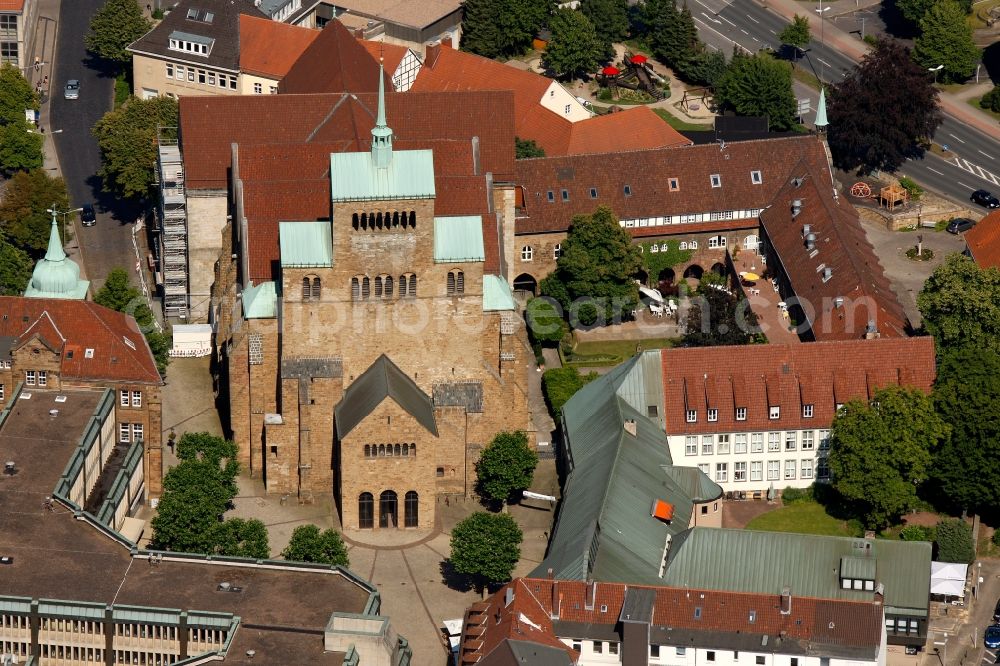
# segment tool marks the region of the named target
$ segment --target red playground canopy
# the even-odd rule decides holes
[[[613,66],[607,66],[602,69],[602,74],[606,76],[615,76],[621,73],[619,69]]]
[[[640,54],[632,57],[631,62],[635,64],[641,64],[646,63],[648,59],[645,55]]]

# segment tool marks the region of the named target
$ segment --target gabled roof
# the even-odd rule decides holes
[[[245,319],[263,319],[277,317],[277,303],[276,282],[270,281],[258,285],[247,286],[242,293],[243,310]]]
[[[22,12],[24,8],[24,0],[0,0],[0,11]]]
[[[50,348],[61,353],[61,372],[63,377],[86,380],[104,380],[160,384],[161,380],[150,349],[132,317],[87,301],[3,296],[0,300],[0,338],[13,338],[10,349],[16,349],[36,336]],[[88,357],[87,349],[93,351]]]
[[[965,240],[970,254],[980,268],[1000,268],[1000,211],[994,211],[983,218],[971,229],[965,233]]]
[[[322,33],[314,29],[290,25],[265,18],[245,14],[239,16],[239,67],[241,72],[276,79],[282,79],[302,54]]]
[[[349,386],[335,409],[335,419],[338,438],[342,440],[356,426],[387,398],[391,398],[436,438],[437,432],[432,400],[401,370],[383,353],[372,365]]]
[[[857,211],[844,197],[834,197],[834,186],[825,159],[821,163],[805,160],[797,167],[797,180],[786,179],[770,205],[760,216],[762,232],[776,256],[769,267],[782,269],[799,301],[805,304],[811,334],[815,340],[857,339],[865,336],[871,321],[881,336],[899,337],[906,336],[907,318],[861,225]],[[813,250],[808,248],[805,238],[805,224],[816,238]],[[793,213],[793,201],[803,202],[798,213]],[[837,298],[844,299],[842,307],[837,305]],[[823,271],[831,271],[828,278]]]
[[[131,52],[151,55],[162,58],[193,63],[238,72],[240,64],[240,32],[239,17],[244,14],[259,18],[267,18],[265,14],[255,7],[253,0],[181,0],[164,18],[158,25],[128,47]],[[210,53],[206,56],[169,49],[171,34],[177,32],[196,36],[200,40],[208,40],[212,43]]]
[[[289,68],[279,85],[279,92],[286,94],[309,93],[376,92],[379,73],[378,61],[360,44],[340,21],[331,19]],[[391,73],[385,77],[391,90]]]
[[[787,138],[626,152],[608,153],[595,160],[592,156],[552,157],[516,160],[515,183],[523,189],[523,206],[518,212],[516,228],[518,234],[566,231],[574,215],[591,213],[598,206],[609,206],[621,220],[663,217],[717,211],[756,211],[768,206],[785,183],[796,175],[795,170],[804,157],[825,162],[825,150],[821,140],[812,135]],[[683,230],[699,231],[697,224],[654,226],[628,229],[635,236],[654,235]],[[720,175],[721,185],[713,188],[711,175]],[[751,226],[757,226],[756,215],[748,217]],[[676,179],[677,189],[671,190],[670,179]],[[711,222],[712,228],[719,228],[722,221]],[[759,182],[754,182],[753,172],[759,172]],[[552,203],[547,195],[553,193]],[[568,199],[562,197],[565,189]]]
[[[359,40],[359,42],[368,52],[370,56],[377,61],[381,58],[387,73],[394,73],[403,60],[410,49],[404,46],[381,41]]]
[[[667,349],[661,350],[666,430],[670,435],[728,432],[829,428],[838,405],[853,399],[870,400],[874,389],[893,384],[912,387],[929,394],[935,378],[935,351],[933,338],[892,338],[804,343]],[[717,404],[709,405],[700,391],[689,395],[691,386],[699,386],[709,380],[719,387]],[[691,424],[686,421],[685,409],[696,410],[697,420]],[[746,420],[735,421],[736,407],[746,408]],[[709,407],[717,410],[717,421],[709,423],[706,412]],[[780,419],[770,419],[770,406],[779,406]],[[813,406],[811,417],[804,417],[802,408],[806,403]]]

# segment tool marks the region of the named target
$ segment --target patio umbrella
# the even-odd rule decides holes
[[[610,65],[603,68],[601,73],[606,76],[616,76],[621,73],[619,69]]]
[[[645,55],[639,54],[632,57],[630,61],[634,64],[641,64],[646,63],[648,59]]]
[[[749,272],[740,272],[739,274],[741,278],[747,281],[754,282],[760,279],[760,276],[755,273]]]
[[[662,295],[658,290],[654,289],[641,285],[640,284],[639,290],[643,295],[647,296],[655,301],[659,303],[663,303],[664,299]]]

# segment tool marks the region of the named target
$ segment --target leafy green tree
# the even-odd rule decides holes
[[[685,62],[682,70],[678,73],[693,84],[709,86],[714,88],[725,73],[728,67],[725,56],[721,51],[703,49]]]
[[[296,527],[288,545],[282,552],[282,557],[286,560],[292,561],[320,563],[345,567],[349,567],[349,560],[346,548],[339,533],[331,529],[320,531],[318,526],[310,524]]]
[[[216,530],[221,518],[221,514],[216,498],[197,487],[187,487],[182,490],[164,492],[158,503],[157,514],[150,522],[153,530],[152,545],[154,549],[182,552],[207,554],[214,551],[216,543]]]
[[[270,557],[268,534],[266,527],[262,521],[255,519],[230,518],[216,525],[213,530],[214,554],[233,557],[242,557],[256,559],[266,559]]]
[[[542,294],[555,298],[569,314],[571,325],[605,325],[634,310],[638,301],[638,289],[632,276],[639,270],[642,260],[638,249],[632,244],[630,235],[622,228],[610,208],[600,207],[592,215],[575,215],[566,239],[562,244],[562,252],[555,271],[541,282]]]
[[[765,51],[751,56],[739,56],[734,58],[716,86],[715,99],[720,106],[733,111],[740,116],[767,116],[770,128],[785,131],[796,125],[796,102],[792,87],[792,69],[789,63],[778,60]]]
[[[700,53],[702,48],[697,35],[697,30],[690,12],[686,7],[679,10],[673,0],[646,0],[643,12],[643,21],[649,43],[656,58],[670,66],[679,76],[683,76],[686,64]]]
[[[795,14],[792,22],[786,25],[778,35],[778,39],[784,44],[800,49],[806,46],[811,41],[811,35],[808,17]]]
[[[218,464],[205,460],[185,460],[171,468],[164,477],[163,484],[164,491],[183,492],[189,489],[197,489],[213,502],[219,515],[225,511],[237,493],[237,488],[234,479],[227,478]]]
[[[106,0],[105,4],[93,15],[90,25],[90,31],[85,37],[85,44],[89,51],[104,59],[112,62],[124,69],[131,61],[131,53],[126,50],[128,46],[147,33],[153,27],[143,14],[138,4],[133,0]]]
[[[589,19],[594,26],[598,37],[603,43],[606,51],[611,50],[614,43],[623,41],[628,36],[629,26],[628,8],[626,0],[582,0],[579,7],[580,11]]]
[[[949,427],[934,410],[931,398],[916,389],[894,386],[875,391],[870,405],[856,399],[847,403],[834,419],[831,430],[831,447],[829,459],[834,489],[846,500],[856,506],[864,523],[870,528],[884,528],[917,503],[917,491],[928,476],[933,454],[949,434]]]
[[[939,352],[964,347],[987,349],[1000,353],[1000,271],[994,268],[980,269],[971,258],[958,254],[952,254],[930,274],[917,298],[917,305],[921,313],[923,328],[934,337]]]
[[[183,461],[194,460],[206,461],[219,467],[225,480],[230,481],[235,480],[239,473],[240,467],[237,459],[238,453],[238,447],[234,442],[206,432],[187,432],[182,435],[176,447],[176,452],[179,459]]]
[[[523,537],[522,531],[515,520],[508,514],[493,514],[485,512],[476,512],[455,526],[451,534],[451,552],[450,561],[455,571],[473,578],[480,590],[490,583],[503,583],[509,581],[520,556],[520,547]]]
[[[561,409],[575,393],[588,383],[600,376],[595,372],[591,372],[586,375],[581,375],[578,369],[572,366],[549,369],[542,374],[543,386],[547,403],[557,426],[561,421]]]
[[[932,471],[933,487],[940,492],[940,504],[958,509],[994,513],[1000,508],[1000,354],[989,348],[967,346],[945,351],[940,362],[933,396],[937,411],[951,428],[952,436],[935,454]]]
[[[7,183],[4,196],[0,202],[0,227],[9,242],[36,258],[43,255],[47,247],[51,229],[52,214],[48,211],[54,204],[57,210],[66,210],[70,207],[65,183],[60,177],[50,177],[43,169],[16,172]]]
[[[514,492],[526,489],[531,485],[533,474],[539,460],[536,452],[530,447],[527,434],[523,431],[501,431],[496,434],[491,442],[483,451],[475,466],[478,479],[478,491],[491,500],[505,504]]]
[[[604,54],[604,46],[598,37],[594,26],[585,14],[572,9],[560,8],[548,19],[551,36],[542,58],[543,66],[560,78],[573,78],[596,70],[599,60]]]
[[[909,49],[895,40],[885,38],[878,40],[873,51],[865,55],[860,64],[839,83],[829,88],[828,117],[830,122],[827,136],[835,165],[845,170],[867,171],[874,169],[894,171],[908,158],[922,156],[924,149],[920,142],[933,135],[942,118],[938,106],[938,93],[928,72],[911,59]]]
[[[984,95],[980,101],[980,107],[986,109],[996,112],[1000,112],[1000,84]]]
[[[554,0],[464,0],[463,5],[463,15],[461,49],[490,58],[507,58],[520,55],[530,48],[533,39],[546,22],[555,5]]]
[[[23,294],[32,275],[34,264],[29,255],[0,236],[0,295],[18,296]]]
[[[700,346],[743,345],[761,341],[757,329],[757,317],[747,302],[721,289],[711,288],[700,288],[697,297],[693,299],[688,315],[686,332],[683,338],[683,345],[695,347]]]
[[[124,312],[131,307],[135,307],[137,299],[142,298],[139,290],[130,284],[129,276],[124,268],[114,268],[108,274],[102,287],[96,294],[94,300],[98,304],[119,312]]]
[[[917,525],[908,525],[900,530],[899,536],[902,541],[933,541],[935,537],[935,532],[934,528]]]
[[[919,26],[920,22],[929,9],[940,0],[895,0],[895,5],[902,16],[914,26]]]
[[[25,110],[30,109],[37,109],[39,105],[39,96],[19,69],[12,64],[6,62],[0,65],[0,126],[11,122],[25,119]]]
[[[566,335],[568,328],[563,318],[559,304],[551,298],[541,297],[529,300],[525,308],[525,316],[529,334],[537,342],[551,345],[560,341]]]
[[[972,30],[967,21],[967,13],[958,3],[951,0],[944,0],[933,5],[920,22],[921,34],[915,41],[913,55],[914,60],[925,68],[944,66],[936,78],[943,83],[956,82],[963,82],[971,76],[981,56],[981,51],[974,43]]]
[[[515,136],[515,155],[516,159],[523,159],[541,157],[545,157],[545,151],[532,139],[522,139]]]
[[[975,558],[975,545],[973,541],[973,534],[971,525],[960,519],[949,519],[939,522],[936,528],[935,544],[937,553],[935,557],[937,561],[957,563],[972,563]]]
[[[176,127],[178,123],[178,107],[176,99],[165,97],[146,99],[132,97],[118,108],[108,112],[96,123],[92,131],[97,140],[102,159],[102,165],[99,171],[105,191],[127,199],[144,199],[149,196],[154,180],[154,170],[157,158],[158,128]],[[123,0],[133,4],[135,0]]]
[[[22,118],[0,126],[0,171],[10,174],[16,171],[38,169],[43,166],[43,159],[42,148],[43,136],[34,130],[32,124]]]
[[[154,316],[141,292],[135,287],[131,285],[129,275],[124,268],[115,268],[110,271],[104,283],[93,299],[96,303],[117,311],[126,313],[134,317],[146,339],[160,374],[164,375],[169,362],[170,336],[155,329]]]

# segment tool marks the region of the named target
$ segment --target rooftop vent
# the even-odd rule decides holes
[[[50,409],[49,412],[50,417],[57,417],[59,413],[59,409]]]
[[[791,202],[791,211],[793,219],[798,216],[801,211],[802,207],[802,200],[796,199]]]
[[[816,235],[813,233],[808,233],[805,237],[805,245],[808,250],[813,250],[815,247]]]
[[[809,224],[804,224],[802,230],[803,237],[804,237],[808,236],[811,232],[811,225]]]
[[[832,277],[832,268],[826,267],[828,268],[824,268],[822,275],[823,275],[823,282],[825,282],[829,281]]]
[[[248,660],[252,660],[254,658],[256,653],[255,650],[250,649],[246,651],[246,656]]]
[[[232,587],[232,583],[223,581],[225,582],[219,583],[217,590],[225,592],[231,591]]]
[[[835,308],[839,308],[843,307],[845,298],[841,296],[839,296],[834,299],[833,303]]]
[[[17,473],[16,464],[14,461],[7,461],[4,466],[4,471],[5,475],[9,476],[13,476]]]
[[[804,179],[796,177],[792,179],[791,184],[796,188],[800,187],[803,183]]]

